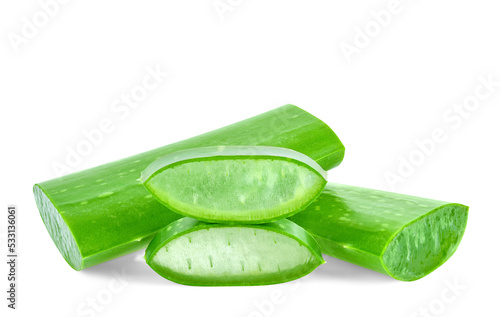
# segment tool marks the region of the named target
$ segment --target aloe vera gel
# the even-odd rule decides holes
[[[205,286],[255,285],[275,284],[296,279],[309,273],[324,262],[319,246],[312,236],[293,222],[285,219],[263,225],[252,225],[248,224],[236,225],[206,223],[187,217],[174,222],[158,233],[146,250],[146,261],[157,273],[168,279],[181,284]]]
[[[318,196],[326,184],[326,173],[314,160],[303,154],[286,148],[259,146],[221,146],[192,149],[171,153],[152,163],[142,174],[141,180],[149,191],[170,209],[184,215],[206,221],[217,222],[263,223],[289,216],[302,210]]]

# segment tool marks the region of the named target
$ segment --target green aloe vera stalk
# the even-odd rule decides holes
[[[213,222],[263,223],[287,217],[302,210],[320,194],[326,183],[326,172],[312,159],[301,153],[285,148],[262,146],[220,146],[182,150],[165,155],[154,162],[143,171],[141,179],[145,186],[158,200],[177,213],[204,221]]]
[[[328,183],[320,197],[302,212],[290,218],[312,234],[320,245],[323,253],[391,276],[397,280],[410,281],[420,279],[433,271],[450,258],[457,248],[465,231],[468,214],[468,207],[464,205],[350,186]]]
[[[306,275],[313,271],[316,267],[324,263],[319,246],[312,236],[299,226],[286,219],[282,219],[272,223],[260,224],[244,224],[234,225],[215,223],[210,224],[186,217],[172,223],[158,233],[146,250],[145,258],[148,265],[160,275],[172,281],[182,284],[204,286],[229,286],[274,284],[290,281]]]
[[[335,167],[343,160],[344,147],[333,131],[324,123],[304,110],[292,105],[287,105],[268,112],[216,130],[179,142],[127,158],[34,185],[35,199],[42,218],[50,235],[66,261],[77,271],[144,248],[158,231],[181,217],[157,201],[138,180],[141,172],[155,160],[169,153],[190,148],[213,146],[242,145],[262,145],[288,148],[304,154],[312,158],[325,170]]]

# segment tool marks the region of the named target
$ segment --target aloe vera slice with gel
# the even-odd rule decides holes
[[[449,259],[457,249],[465,230],[468,216],[468,207],[463,205],[352,186],[328,183],[319,198],[303,211],[290,218],[313,235],[321,246],[323,253],[391,276],[397,280],[410,281],[420,279],[433,271]]]
[[[314,238],[303,229],[285,218],[272,223],[256,225],[247,224],[235,225],[203,222],[187,217],[175,221],[158,233],[146,250],[145,257],[146,261],[150,267],[163,277],[180,284],[203,286],[229,286],[274,284],[290,281],[307,275],[324,262],[318,245]]]
[[[139,180],[142,171],[157,159],[169,153],[192,148],[216,146],[243,145],[258,145],[288,148],[308,156],[326,170],[330,169],[340,164],[344,155],[344,147],[334,132],[322,121],[305,111],[293,105],[286,105],[256,116],[198,136],[153,150],[106,164],[36,184],[33,189],[36,203],[45,226],[57,248],[71,267],[78,271],[146,247],[157,232],[182,216],[167,208],[155,199]],[[175,134],[175,130],[160,126],[158,133]]]
[[[221,146],[190,149],[171,153],[155,161],[143,171],[141,179],[150,192],[170,209],[183,215],[205,221],[216,222],[262,223],[290,216],[302,210],[318,196],[326,184],[326,173],[314,160],[303,154],[286,148],[262,146]]]

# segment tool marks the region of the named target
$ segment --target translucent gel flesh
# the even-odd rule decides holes
[[[389,273],[396,278],[402,280],[416,280],[426,275],[444,263],[455,251],[459,244],[465,228],[467,217],[467,213],[462,208],[452,205],[448,205],[406,227],[390,242],[382,258],[382,260]]]
[[[147,187],[161,200],[173,208],[189,215],[203,219],[242,221],[275,218],[300,209],[319,194],[326,182],[323,177],[306,167],[291,161],[268,159],[240,159],[208,160],[175,165],[153,176],[147,183]]]
[[[75,270],[79,270],[81,268],[82,258],[75,240],[70,230],[60,214],[46,195],[38,186],[35,186],[34,191],[35,199],[43,221],[53,241],[64,258]]]
[[[157,272],[169,278],[185,284],[228,285],[237,285],[271,283],[276,283],[300,277],[308,273],[321,263],[311,252],[308,248],[302,245],[296,240],[283,234],[272,231],[255,228],[243,227],[216,227],[187,233],[170,241],[160,248],[154,256],[150,264]]]

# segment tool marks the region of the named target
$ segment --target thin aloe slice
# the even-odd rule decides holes
[[[391,276],[398,280],[409,281],[420,279],[433,271],[449,259],[457,249],[465,230],[468,216],[468,207],[463,205],[351,186],[329,183],[317,200],[302,212],[290,218],[290,219],[306,229],[313,235],[321,246],[323,253]]]
[[[33,190],[37,205],[44,223],[53,241],[66,261],[77,271],[144,248],[158,231],[182,216],[171,211],[155,199],[138,180],[141,172],[155,160],[169,153],[190,148],[225,145],[263,145],[289,148],[302,153],[310,157],[327,170],[339,165],[344,156],[344,147],[333,131],[322,121],[305,111],[293,105],[287,105],[262,114],[198,136],[150,151],[103,165],[44,182],[35,185]],[[175,131],[162,126],[160,133],[175,133]]]
[[[235,225],[202,222],[189,217],[185,217],[174,222],[158,233],[146,250],[145,259],[149,266],[159,274],[165,278],[180,284],[204,286],[229,286],[274,284],[290,281],[306,275],[313,271],[316,267],[324,263],[319,246],[313,237],[300,227],[289,220],[284,219],[271,223],[256,225],[247,224]]]
[[[141,178],[147,189],[160,201],[170,209],[180,214],[201,220],[215,222],[262,223],[287,217],[302,210],[320,194],[326,183],[326,173],[314,160],[303,154],[286,148],[262,146],[220,146],[189,149],[168,154],[154,162],[143,171]]]

